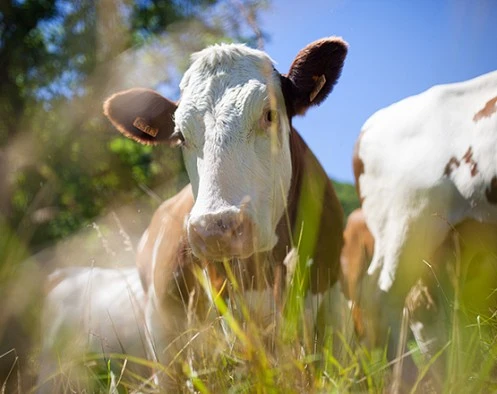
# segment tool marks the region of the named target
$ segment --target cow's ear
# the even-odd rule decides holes
[[[318,105],[325,100],[340,76],[343,65],[347,52],[348,46],[346,42],[340,38],[336,37],[331,37],[318,40],[308,45],[298,53],[291,66],[288,74],[282,76],[282,86],[287,106],[291,106],[287,110],[290,116],[298,114],[304,114],[309,107],[313,105]]]
[[[104,113],[112,123],[122,134],[143,144],[156,144],[167,141],[171,144],[176,144],[170,138],[174,130],[174,121],[173,116],[176,109],[177,105],[153,90],[140,88],[135,88],[117,93],[108,98],[103,105]]]

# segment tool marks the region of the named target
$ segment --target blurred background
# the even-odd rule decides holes
[[[279,72],[286,72],[299,49],[322,36],[339,35],[349,42],[350,49],[342,77],[331,96],[323,105],[294,122],[336,183],[346,214],[358,205],[352,178],[351,163],[353,145],[363,123],[374,111],[435,84],[460,81],[497,69],[497,3],[491,0],[472,2],[459,0],[381,1],[320,0],[307,2],[275,0],[81,0],[2,0],[0,8],[0,373],[14,376],[19,370],[30,371],[36,363],[36,352],[25,358],[20,355],[38,335],[38,319],[45,275],[59,265],[116,266],[133,265],[134,249],[153,212],[161,202],[187,183],[179,151],[165,147],[142,146],[120,136],[102,115],[102,104],[105,98],[116,91],[137,86],[154,88],[174,100],[179,99],[178,83],[189,62],[189,54],[217,42],[244,42],[253,47],[265,49],[275,61]]]

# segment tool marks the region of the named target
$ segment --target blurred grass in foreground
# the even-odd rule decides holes
[[[352,334],[350,313],[345,301],[336,291],[324,303],[337,317],[322,341],[315,337],[303,304],[302,281],[305,276],[296,276],[287,291],[287,304],[296,306],[286,309],[282,318],[262,327],[252,322],[250,309],[232,276],[228,285],[233,302],[212,293],[214,320],[183,333],[192,339],[176,358],[180,365],[162,366],[150,361],[124,355],[114,354],[107,358],[97,354],[82,354],[60,361],[60,392],[161,392],[150,378],[150,369],[163,371],[175,377],[181,392],[217,393],[222,392],[292,393],[365,392],[381,393],[389,387],[392,376],[385,349],[370,351],[356,342]],[[3,393],[26,393],[34,384],[34,379],[39,368],[40,342],[39,322],[45,272],[56,263],[118,267],[134,265],[134,248],[152,211],[143,208],[123,208],[97,221],[82,232],[52,248],[29,258],[27,249],[15,234],[4,229],[0,233],[1,254],[4,261],[0,273],[1,287],[0,327],[2,336],[0,351],[1,378],[8,380]],[[446,276],[437,272],[439,305],[445,309],[450,340],[439,356],[447,357],[446,379],[443,383],[444,392],[494,392],[497,388],[497,316],[491,312],[492,304],[481,283],[473,279],[480,269],[488,271],[487,279],[492,279],[497,256],[491,255],[486,259],[480,257],[470,263],[476,266],[457,270],[451,259]],[[410,339],[409,350],[423,377],[434,360],[426,360],[420,355],[415,343]],[[487,301],[486,314],[471,308],[471,300]],[[424,393],[427,389],[424,382],[420,381],[412,388]],[[142,375],[131,372],[132,366],[143,366],[145,371]],[[204,278],[203,285],[206,291],[214,292]],[[460,258],[455,251],[455,262],[460,264]],[[174,187],[164,194],[174,193]]]
[[[391,369],[386,359],[386,351],[380,349],[371,352],[357,343],[350,335],[350,314],[345,301],[333,293],[328,300],[343,320],[342,327],[331,327],[324,341],[319,344],[308,324],[303,307],[289,310],[281,321],[262,327],[252,321],[250,308],[244,304],[244,294],[240,293],[235,283],[226,283],[237,305],[226,302],[223,297],[212,294],[214,312],[218,317],[206,324],[191,328],[187,334],[191,339],[187,346],[176,356],[180,365],[162,366],[150,361],[113,353],[108,359],[98,354],[77,354],[70,360],[60,360],[60,392],[101,392],[120,393],[135,392],[152,393],[161,391],[148,376],[151,369],[163,371],[175,377],[182,392],[219,393],[255,392],[260,393],[320,393],[367,392],[380,393],[387,389],[391,381]],[[463,300],[451,302],[449,293],[442,303],[450,315],[450,341],[443,352],[448,357],[446,379],[443,384],[444,392],[492,392],[496,389],[497,319],[495,315],[484,316],[465,309]],[[14,354],[20,358],[10,363],[9,388],[6,392],[26,392],[33,383],[33,375],[38,368],[39,344],[37,340],[40,335],[34,324],[38,308],[33,314],[27,314],[21,321],[21,325],[27,321],[31,330],[24,331],[22,336],[8,345],[33,343],[34,346],[12,352],[2,349],[0,359],[3,363]],[[3,302],[0,316],[5,322],[7,312],[21,306],[31,304],[21,291],[34,286],[31,282],[34,264],[25,263],[24,274],[17,276]],[[424,360],[411,339],[408,348],[423,375],[433,360]],[[19,244],[12,239],[2,251],[8,254],[23,251]],[[298,332],[293,336],[284,335],[287,321],[297,322]],[[130,372],[131,366],[143,366],[146,372],[141,375]],[[199,271],[205,291],[215,292]],[[422,381],[412,388],[424,393],[427,389]],[[292,291],[292,286],[301,286],[296,280],[287,291],[299,298],[299,292]],[[39,306],[40,297],[32,301]],[[303,302],[301,298],[287,302]],[[75,373],[79,379],[73,380]]]

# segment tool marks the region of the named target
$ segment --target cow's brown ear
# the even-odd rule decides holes
[[[348,47],[347,43],[339,37],[330,37],[318,40],[308,45],[298,53],[291,66],[288,74],[282,76],[282,86],[287,106],[291,106],[287,110],[290,116],[298,114],[304,114],[309,107],[313,105],[318,105],[325,100],[340,76],[344,61],[347,53]]]
[[[153,90],[140,88],[135,88],[117,93],[108,98],[103,105],[104,113],[112,123],[122,134],[143,144],[156,144],[167,141],[173,144],[177,141],[170,141],[170,137],[174,130],[174,121],[173,116],[176,109],[177,105]]]

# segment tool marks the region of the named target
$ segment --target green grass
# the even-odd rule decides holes
[[[229,267],[225,266],[229,281],[224,285],[230,288],[231,303],[215,292],[199,270],[197,277],[206,292],[210,292],[213,303],[209,320],[191,326],[182,336],[190,338],[176,355],[172,364],[164,366],[151,361],[124,355],[79,354],[67,359],[61,354],[57,376],[59,392],[94,393],[156,393],[161,391],[150,378],[151,370],[164,372],[176,383],[175,391],[187,393],[336,393],[356,392],[381,393],[388,389],[392,381],[392,368],[386,358],[386,349],[369,349],[358,343],[353,334],[350,312],[344,299],[334,292],[325,302],[330,313],[337,317],[334,321],[325,321],[327,330],[317,337],[302,302],[305,295],[304,287],[307,280],[305,272],[297,274],[287,290],[286,305],[281,313],[269,321],[260,322],[246,302]],[[434,359],[424,359],[411,339],[408,348],[423,378],[438,357],[446,357],[447,363],[441,391],[449,393],[484,393],[497,391],[497,316],[489,309],[484,313],[474,310],[470,301],[477,296],[481,299],[489,297],[478,293],[479,285],[465,279],[469,272],[460,269],[448,274],[445,281],[440,276],[438,300],[446,312],[449,336],[448,342]],[[0,393],[26,393],[34,384],[34,377],[39,367],[40,342],[39,321],[42,293],[43,275],[34,263],[29,261],[19,264],[26,256],[25,250],[13,234],[3,232],[2,243],[4,260],[0,267],[0,299],[0,365],[1,369]],[[429,386],[421,379],[405,391],[425,392]],[[12,325],[17,335],[11,336],[9,329]],[[455,289],[450,296],[448,288]]]
[[[116,393],[139,392],[152,393],[161,391],[146,375],[140,376],[128,372],[130,366],[139,364],[169,374],[175,382],[175,391],[189,393],[330,393],[361,392],[382,393],[391,386],[392,374],[384,349],[368,350],[352,338],[345,325],[328,330],[324,338],[316,338],[307,318],[303,307],[286,309],[281,320],[276,319],[264,325],[258,322],[249,306],[244,303],[244,296],[239,291],[234,277],[226,266],[231,283],[226,284],[236,302],[236,308],[214,291],[199,269],[198,278],[206,292],[211,292],[213,301],[212,312],[216,317],[198,325],[193,325],[186,334],[190,339],[185,347],[176,355],[175,362],[168,366],[157,365],[152,362],[122,355],[111,355],[112,361],[104,360],[97,354],[83,356],[61,366],[61,389],[68,392],[111,392]],[[497,316],[474,316],[455,302],[444,305],[450,309],[450,333],[449,342],[436,357],[447,357],[446,379],[443,383],[443,392],[465,393],[494,392],[497,388],[495,375],[497,348]],[[425,360],[419,353],[415,343],[410,340],[409,349],[423,377],[434,360]],[[426,392],[430,386],[420,379],[413,387],[408,388],[406,392]],[[349,312],[344,302],[333,310],[347,319]],[[71,382],[69,378],[73,370],[78,370],[81,378],[77,383]],[[288,291],[289,297],[294,296],[301,299],[299,292],[292,291],[292,286],[300,286],[295,281]],[[293,331],[288,331],[287,322],[292,322]],[[290,300],[296,303],[300,300]]]
[[[391,370],[387,362],[385,352],[380,349],[372,352],[348,339],[340,332],[328,335],[321,346],[316,346],[316,341],[303,316],[286,316],[277,327],[262,328],[250,320],[250,311],[243,306],[241,316],[238,310],[234,312],[222,297],[215,297],[215,311],[222,317],[192,329],[189,335],[192,339],[177,357],[175,365],[164,367],[151,362],[123,355],[113,355],[106,359],[97,354],[86,355],[70,360],[64,360],[58,373],[60,392],[108,392],[117,393],[138,392],[151,393],[160,391],[148,378],[148,374],[137,375],[130,372],[130,366],[139,365],[170,373],[176,381],[179,392],[220,393],[328,393],[361,392],[381,393],[388,387],[391,377]],[[495,316],[484,318],[480,315],[473,325],[465,325],[461,329],[453,327],[450,342],[443,351],[448,357],[447,378],[443,384],[444,392],[470,393],[483,392],[494,392],[497,388],[495,374],[497,347],[495,336],[497,325]],[[285,319],[292,319],[299,322],[297,335],[281,335],[285,328]],[[422,372],[426,372],[431,360],[424,360],[417,352],[416,345],[411,342],[410,347]],[[225,332],[221,328],[221,320],[228,328]],[[15,367],[10,377],[17,379]],[[78,373],[78,380],[72,379]]]

